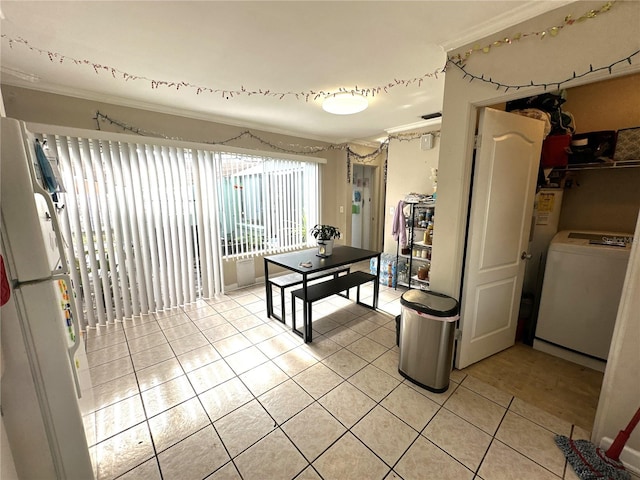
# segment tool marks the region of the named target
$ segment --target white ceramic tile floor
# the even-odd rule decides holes
[[[417,478],[486,480],[575,478],[553,442],[554,432],[585,437],[589,433],[461,372],[453,371],[448,392],[437,394],[424,390],[397,374],[398,349],[395,345],[395,316],[400,312],[399,297],[403,291],[382,286],[378,313],[337,296],[314,304],[314,342],[306,345],[287,326],[266,317],[264,286],[258,285],[179,309],[133,319],[89,331],[87,345],[97,408],[86,421],[95,424],[90,447],[97,479],[272,479]],[[362,301],[371,302],[372,287],[362,288]],[[287,320],[292,317],[287,303]]]

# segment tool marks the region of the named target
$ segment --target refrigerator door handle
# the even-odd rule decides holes
[[[72,283],[69,275],[65,273],[60,273],[51,277],[55,280],[62,280],[66,283],[69,294],[69,304],[71,311],[72,322],[74,335],[73,345],[68,348],[68,353],[78,398],[82,397],[81,389],[74,357],[79,347],[81,336],[75,299],[73,296]]]

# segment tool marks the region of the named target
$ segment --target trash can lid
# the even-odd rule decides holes
[[[401,305],[412,309],[422,313],[438,317],[451,317],[457,315],[459,311],[458,301],[453,298],[436,292],[411,289],[402,294],[400,301]]]

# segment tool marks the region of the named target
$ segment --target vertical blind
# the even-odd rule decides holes
[[[223,259],[286,250],[306,246],[308,226],[316,223],[318,206],[318,169],[315,163],[168,145],[109,139],[100,139],[49,133],[39,135],[58,160],[66,193],[58,193],[63,207],[59,211],[79,309],[81,326],[95,326],[151,312],[165,310],[193,302],[200,298],[210,298],[223,291]]]
[[[317,218],[318,167],[315,163],[242,154],[220,153],[220,169],[221,187],[218,192],[221,206],[221,232],[223,236],[223,253],[225,257],[238,257],[296,249],[307,246],[309,225],[315,225]]]
[[[93,326],[136,315],[168,309],[193,302],[200,297],[209,298],[223,290],[219,237],[217,197],[215,153],[193,149],[43,134],[43,138],[58,157],[67,193],[63,194],[64,204],[60,216],[67,244],[67,255],[73,265],[71,269],[84,325]]]

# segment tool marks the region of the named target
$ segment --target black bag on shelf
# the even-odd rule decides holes
[[[616,131],[598,131],[573,135],[572,142],[570,149],[571,151],[568,158],[569,164],[575,164],[592,163],[606,161],[613,158],[616,144]]]
[[[515,110],[520,110],[530,108],[539,109],[549,113],[553,113],[558,111],[566,100],[557,94],[545,93],[521,99],[510,101],[506,103],[506,111],[509,112]]]
[[[573,116],[568,112],[563,112],[561,107],[566,101],[561,94],[547,93],[507,102],[505,109],[508,112],[516,110],[536,109],[548,113],[551,126],[549,135],[572,135],[575,131],[575,126]]]

